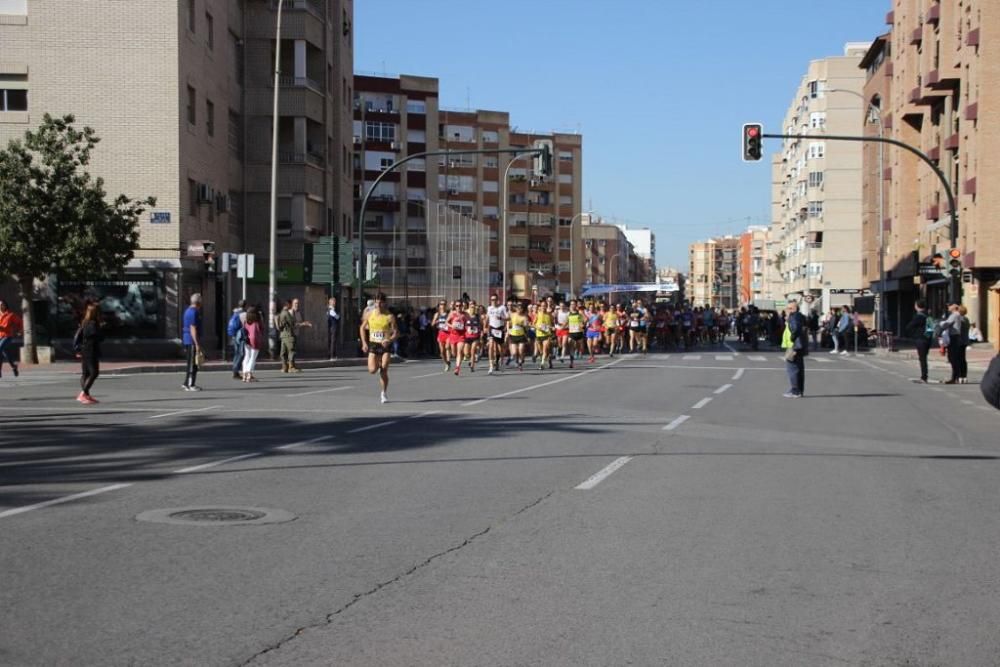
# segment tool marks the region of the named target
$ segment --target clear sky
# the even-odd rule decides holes
[[[583,136],[584,208],[627,225],[652,227],[657,238],[657,263],[686,269],[688,243],[712,236],[741,231],[748,224],[767,224],[770,212],[769,158],[753,165],[741,162],[741,123],[760,120],[768,131],[776,131],[810,60],[842,54],[845,42],[869,41],[884,31],[890,0],[551,0],[355,0],[355,69],[359,72],[434,76],[440,79],[441,105],[510,111],[512,125],[539,131],[580,131]],[[764,145],[769,153],[778,146],[774,139]]]

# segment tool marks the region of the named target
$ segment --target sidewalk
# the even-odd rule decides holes
[[[972,345],[967,348],[967,359],[970,370],[985,371],[991,361],[996,354],[992,347],[991,343],[985,342]],[[912,342],[902,339],[897,339],[896,343],[897,351],[892,351],[882,348],[876,349],[874,354],[890,359],[918,361],[918,356]],[[939,348],[931,348],[928,358],[929,368],[950,368],[946,356],[941,356]]]
[[[102,360],[100,364],[101,375],[126,375],[150,373],[183,373],[186,369],[186,364],[183,360],[172,359],[168,360]],[[21,364],[19,369],[27,377],[34,373],[57,373],[80,374],[80,360],[60,359],[51,364],[27,365]],[[362,366],[367,364],[367,359],[360,357],[332,360],[297,360],[296,365],[303,369]],[[231,371],[233,361],[209,360],[200,368],[198,372],[210,372]],[[277,370],[281,368],[280,361],[264,360],[257,361],[256,370]],[[392,361],[397,364],[406,360],[396,357]]]

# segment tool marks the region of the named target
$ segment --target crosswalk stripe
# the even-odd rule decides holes
[[[766,357],[757,355],[752,355],[754,356],[748,356],[747,358],[752,361],[759,362],[761,362],[766,361]]]
[[[701,355],[686,355],[682,357],[685,360],[699,360],[701,359]]]
[[[816,361],[820,363],[833,363],[832,359],[818,357],[817,356]]]
[[[733,360],[733,356],[731,355],[716,355],[714,360],[721,361],[731,361]]]

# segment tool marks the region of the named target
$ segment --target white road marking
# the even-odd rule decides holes
[[[738,356],[740,353],[731,346],[728,343],[724,342],[724,347],[733,354]]]
[[[419,379],[431,377],[436,376],[441,376],[445,374],[443,371],[436,371],[438,372],[431,373],[415,376],[408,378],[403,379]]]
[[[576,378],[608,368],[625,360],[623,357],[599,367],[591,369],[563,377],[550,381],[515,390],[468,402],[462,404],[463,407],[468,407],[478,405],[494,399],[501,398],[552,385]]]
[[[285,396],[289,397],[299,397],[317,394],[322,393],[339,391],[351,389],[354,387],[352,386],[340,386],[342,387],[337,387],[318,390],[294,394],[289,394]]]
[[[675,429],[690,418],[688,415],[681,415],[665,426],[664,425],[663,430],[669,431]]]
[[[155,419],[172,416],[183,414],[191,414],[206,411],[222,407],[218,405],[215,405],[197,409],[182,410],[150,416],[148,419]]]
[[[734,367],[728,366],[702,366],[646,363],[645,364],[634,366],[630,366],[630,368],[658,368],[671,369],[694,370],[721,370],[732,371]],[[863,373],[868,371],[866,369],[856,368],[816,368],[809,371],[812,372],[851,373]],[[773,366],[775,367],[754,367],[755,372],[766,371],[786,371],[783,367]]]
[[[742,368],[738,368],[732,379],[736,380],[740,379],[743,375],[746,369]]]
[[[970,405],[975,405],[975,403],[973,401],[969,400],[963,400],[961,401],[963,404]]]
[[[361,427],[347,431],[347,433],[352,434],[376,429],[391,425],[398,423],[399,420],[393,420],[391,421],[383,422]]]
[[[759,355],[751,355],[746,358],[749,360],[757,362],[764,362],[766,361],[766,357]]]
[[[258,456],[260,456],[260,452],[255,452],[236,456],[217,461],[184,468],[173,471],[176,474],[184,474],[214,467],[228,463],[246,459]]]
[[[633,458],[629,456],[624,456],[617,459],[600,471],[592,476],[574,488],[578,490],[588,490],[592,489],[605,479],[623,466]]]
[[[725,384],[717,389],[714,393],[717,395],[723,393],[729,389],[734,385],[730,384]]]
[[[0,512],[0,518],[12,516],[34,510],[97,495],[131,486],[131,483],[123,483],[98,488],[88,491],[50,500],[27,506],[20,507]]]
[[[699,360],[701,359],[701,355],[686,355],[682,357],[685,360]]]
[[[819,363],[833,363],[832,359],[820,357],[815,357],[815,361]]]
[[[702,399],[694,405],[693,404],[692,409],[700,409],[712,401],[712,397],[707,397]]]
[[[274,448],[276,450],[287,450],[320,442],[333,438],[334,436],[330,435],[326,435],[311,439],[279,446]]]
[[[731,361],[735,358],[731,355],[716,355],[715,358],[716,361]]]

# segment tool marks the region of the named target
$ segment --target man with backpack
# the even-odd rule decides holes
[[[233,365],[232,367],[234,379],[242,379],[242,365],[245,354],[245,331],[243,325],[245,321],[246,304],[245,300],[240,300],[235,308],[227,326],[227,334],[231,341],[233,348]]]
[[[935,330],[936,322],[927,311],[925,301],[917,300],[914,307],[915,311],[914,316],[905,328],[906,335],[914,339],[920,365],[920,378],[912,381],[919,383],[928,383],[928,354],[935,337]]]

